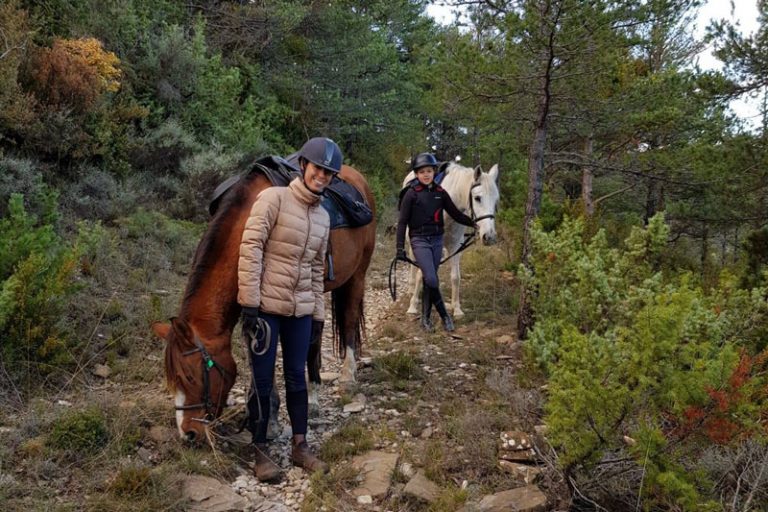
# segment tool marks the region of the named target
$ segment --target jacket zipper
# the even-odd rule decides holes
[[[296,282],[294,286],[294,317],[297,316],[298,301],[297,297],[296,292],[301,275],[302,260],[307,248],[311,232],[311,223],[310,206],[307,206],[307,233],[305,243],[302,251],[298,259],[298,269]],[[310,276],[310,289],[311,287],[311,274]]]

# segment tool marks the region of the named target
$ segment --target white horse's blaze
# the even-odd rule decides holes
[[[184,438],[185,434],[182,429],[184,411],[177,409],[176,412],[176,420],[177,428],[181,437]],[[176,407],[183,407],[185,403],[185,395],[182,391],[177,389],[175,397],[175,403]]]
[[[356,382],[356,373],[357,365],[355,359],[354,349],[348,346],[342,366],[339,379],[339,383],[352,383]]]
[[[473,169],[452,163],[447,166],[445,178],[440,185],[447,191],[455,205],[466,214],[478,219],[477,240],[485,245],[495,244],[497,239],[494,216],[500,196],[498,185],[499,169],[496,163],[487,174],[479,166]],[[451,302],[448,306],[456,319],[465,316],[460,304],[460,261],[461,253],[450,258]],[[453,221],[450,215],[445,215],[444,255],[453,254],[460,246],[464,239],[464,234],[468,228]],[[420,314],[422,283],[421,272],[414,266],[410,267],[410,282],[413,291],[407,314]],[[416,177],[412,171],[406,177],[403,183],[404,187]]]

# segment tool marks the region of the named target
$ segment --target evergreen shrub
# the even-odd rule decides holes
[[[104,415],[99,409],[92,407],[87,409],[75,411],[60,418],[52,424],[48,442],[50,446],[57,449],[78,452],[92,453],[106,446],[109,441],[109,433]]]
[[[626,451],[645,472],[640,491],[649,503],[681,505],[683,510],[704,510],[711,506],[713,497],[706,494],[710,484],[695,469],[698,454],[712,444],[737,443],[748,437],[765,439],[764,413],[768,400],[767,356],[762,337],[768,323],[768,307],[765,289],[742,290],[731,275],[724,273],[717,286],[705,291],[689,273],[675,273],[663,258],[669,232],[662,215],[656,215],[646,229],[634,228],[621,249],[610,247],[602,230],[589,237],[582,221],[566,218],[557,231],[547,233],[540,229],[533,232],[532,273],[523,273],[524,285],[536,290],[533,305],[537,321],[529,336],[528,349],[550,378],[546,418],[564,470],[589,475],[597,463]],[[625,436],[637,442],[627,449]]]
[[[34,369],[43,371],[50,364],[63,363],[71,357],[66,340],[60,338],[57,325],[66,304],[66,298],[75,288],[74,276],[77,268],[79,248],[65,243],[55,231],[57,217],[55,193],[45,196],[45,209],[40,218],[26,213],[23,195],[13,194],[8,204],[8,214],[0,220],[0,336],[3,358],[10,365],[5,369],[13,375],[25,374]]]

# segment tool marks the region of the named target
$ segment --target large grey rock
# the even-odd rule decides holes
[[[352,491],[353,495],[358,496],[369,495],[375,498],[385,496],[390,486],[391,475],[397,463],[398,455],[394,453],[390,453],[379,451],[371,451],[353,458],[352,467],[358,470],[363,477],[363,482],[359,487]]]
[[[198,475],[186,476],[182,481],[182,498],[189,501],[185,510],[189,512],[233,512],[246,510],[248,504],[247,500],[237,494],[228,486],[213,478]]]
[[[470,504],[464,508],[465,512],[542,512],[546,511],[547,505],[547,498],[537,486],[531,485],[526,486],[486,496],[481,500],[479,504]]]
[[[414,477],[410,479],[403,490],[403,493],[410,495],[430,503],[434,502],[440,494],[440,487],[425,477],[422,471],[418,471]]]

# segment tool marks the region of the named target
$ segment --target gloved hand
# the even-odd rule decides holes
[[[397,248],[396,256],[396,260],[407,261],[407,256],[406,258],[405,250],[402,248]]]
[[[259,308],[249,307],[242,307],[242,327],[243,335],[249,339],[259,328]]]
[[[324,327],[324,321],[314,320],[313,318],[311,326],[311,332],[310,343],[314,344],[315,343],[319,342],[322,336],[322,332]]]

